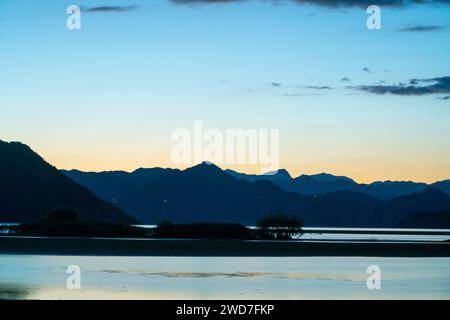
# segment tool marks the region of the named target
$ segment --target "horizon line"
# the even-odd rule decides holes
[[[375,180],[368,183],[360,182],[346,175],[339,175],[328,172],[323,171],[318,173],[308,174],[304,173],[296,176],[291,175],[288,169],[282,168],[277,169],[279,170],[273,170],[262,174],[243,172],[228,168],[225,169],[218,165],[209,161],[202,161],[202,162],[181,168],[177,167],[166,167],[162,166],[146,167],[139,167],[133,170],[124,170],[120,169],[112,170],[99,170],[101,171],[89,170],[87,171],[74,168],[70,169],[60,168],[54,167],[61,171],[76,171],[84,173],[101,173],[122,172],[130,174],[142,169],[144,170],[149,169],[166,169],[184,171],[189,169],[203,164],[212,165],[217,167],[224,172],[228,171],[232,171],[236,173],[241,174],[252,176],[272,176],[276,175],[280,171],[286,171],[291,179],[296,179],[302,176],[309,176],[309,177],[318,175],[323,174],[331,175],[337,178],[345,178],[351,180],[357,184],[362,185],[368,185],[379,182],[385,183],[388,182],[410,182],[418,184],[423,184],[430,185],[434,183],[446,181],[450,180],[450,178],[446,178],[428,183],[427,182],[410,180]],[[273,175],[268,173],[277,171]]]

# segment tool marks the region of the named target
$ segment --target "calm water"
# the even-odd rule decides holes
[[[316,299],[420,299],[450,299],[450,258],[377,258],[329,257],[252,258],[184,257],[119,257],[0,255],[0,298],[55,299]],[[81,269],[81,290],[66,290],[66,268],[70,265],[78,265]],[[368,290],[366,284],[367,277],[366,270],[368,266],[375,264],[381,268],[381,290]]]
[[[304,234],[294,236],[294,239],[309,240],[319,240],[330,241],[334,240],[339,241],[343,240],[362,241],[425,241],[429,242],[450,240],[450,229],[417,229],[395,228],[327,228],[323,227],[319,228],[315,228],[303,227]],[[135,225],[144,228],[153,228],[158,227],[155,225]],[[386,232],[393,232],[397,234],[386,234]],[[247,227],[251,229],[257,227],[251,226]],[[320,228],[323,232],[317,232]]]
[[[450,229],[398,229],[392,228],[388,229],[384,228],[319,228],[322,232],[311,231],[319,229],[305,227],[302,235],[294,236],[294,239],[309,240],[317,241],[318,240],[330,241],[334,240],[338,241],[345,240],[354,240],[359,241],[363,240],[372,241],[443,241],[450,240]],[[16,223],[4,223],[0,222],[0,234],[6,234],[11,233],[8,227],[20,225]],[[157,225],[136,225],[145,228],[155,228]],[[388,231],[396,231],[398,234],[382,234]],[[256,227],[250,226],[248,228],[254,228]],[[428,234],[419,234],[421,233],[430,233]],[[329,231],[334,231],[331,233],[327,232]],[[366,233],[359,233],[362,231]]]
[[[441,241],[446,241],[450,239],[450,235],[438,235],[404,234],[392,234],[394,235],[386,234],[362,234],[340,233],[310,233],[306,232],[300,236],[294,237],[295,239],[308,240],[319,240],[330,241],[334,240],[338,241],[343,240],[366,241],[405,241],[409,242],[422,241],[430,242]]]

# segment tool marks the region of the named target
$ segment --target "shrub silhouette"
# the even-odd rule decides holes
[[[258,219],[256,224],[259,229],[261,236],[265,238],[269,238],[272,237],[278,239],[291,239],[293,235],[303,233],[302,227],[303,225],[303,221],[297,217],[290,217],[286,215],[282,214],[273,214],[268,216]]]

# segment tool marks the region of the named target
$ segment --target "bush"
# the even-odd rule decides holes
[[[120,224],[95,222],[80,220],[78,211],[68,208],[59,208],[52,211],[39,221],[31,223],[24,223],[14,229],[16,235],[29,236],[69,237],[135,237],[137,238],[148,237],[148,230],[139,227]]]
[[[303,233],[302,229],[303,221],[297,217],[290,217],[286,215],[282,214],[274,214],[258,219],[256,224],[260,231],[260,235],[266,238],[287,239],[291,239],[293,235]]]
[[[163,221],[155,230],[154,237],[161,238],[180,238],[203,239],[250,239],[254,238],[251,231],[243,225],[232,223],[202,223],[180,224],[173,224],[167,221]]]
[[[69,208],[57,208],[48,213],[45,217],[41,219],[41,222],[69,222],[78,221],[79,217],[79,213],[77,210]]]

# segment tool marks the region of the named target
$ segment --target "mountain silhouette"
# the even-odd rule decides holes
[[[416,193],[420,193],[429,186],[424,183],[418,183],[410,181],[377,181],[379,182],[374,182],[368,185],[363,184],[359,185],[360,191],[370,194],[378,198],[383,199],[390,199],[401,196]]]
[[[380,199],[364,192],[349,190],[343,190],[313,194],[303,194],[286,190],[279,181],[300,181],[303,185],[326,189],[323,184],[335,183],[342,186],[357,186],[356,182],[348,178],[321,174],[316,179],[311,176],[302,176],[297,179],[292,179],[287,171],[281,170],[273,174],[263,175],[247,175],[228,170],[224,170],[211,163],[203,163],[184,170],[163,169],[154,174],[144,183],[144,179],[130,190],[124,191],[117,205],[143,222],[151,224],[166,220],[178,223],[199,222],[236,222],[251,225],[260,217],[275,213],[283,213],[302,218],[306,226],[333,227],[391,227],[399,223],[401,219],[410,214],[426,210],[444,210],[450,208],[450,196],[434,188],[427,188],[421,191],[392,199]],[[122,188],[108,184],[108,188]],[[129,173],[129,180],[136,173]],[[66,173],[71,175],[71,171]]]
[[[291,188],[288,190],[298,192],[304,194],[319,194],[337,191],[359,191],[357,183],[350,179],[345,177],[338,177],[327,174],[321,174],[317,175],[302,175],[294,179],[293,179]]]
[[[398,197],[388,202],[385,211],[389,213],[385,218],[388,223],[395,223],[395,221],[399,221],[407,215],[413,213],[438,211],[450,209],[450,197],[444,192],[432,187],[428,187],[421,192]]]
[[[450,180],[442,180],[444,181],[439,181],[432,184],[431,183],[431,187],[433,187],[445,192],[448,194],[450,194]]]
[[[91,192],[68,177],[46,162],[26,145],[16,142],[7,143],[0,140],[0,221],[11,222],[26,222],[39,220],[53,209],[65,207],[77,210],[82,220],[122,223],[134,223],[138,221],[126,214],[120,209],[107,202],[100,200]]]
[[[128,211],[143,221],[153,223],[167,219],[178,223],[189,222],[238,222],[248,224],[254,224],[257,218],[262,215],[267,215],[275,210],[284,209],[290,205],[289,197],[303,197],[300,195],[287,193],[278,186],[268,181],[262,181],[252,182],[241,179],[237,179],[212,164],[203,163],[185,170],[169,172],[151,181],[140,190],[132,194],[125,205]]]
[[[106,201],[115,203],[117,204],[121,202],[121,199],[138,190],[154,179],[165,173],[178,170],[174,169],[154,168],[144,169],[146,168],[140,168],[130,173],[123,171],[108,171],[96,173],[97,172],[84,172],[77,170],[60,170],[66,175],[82,185],[93,191],[97,196]]]
[[[248,175],[222,169],[213,164],[205,162],[184,170],[158,168],[138,169],[133,172],[116,171],[97,173],[76,171],[59,171],[46,162],[26,145],[17,142],[7,143],[0,140],[0,221],[21,222],[38,220],[54,209],[64,207],[76,209],[83,220],[106,222],[135,223],[139,220],[149,224],[167,220],[177,223],[198,222],[234,222],[253,225],[258,218],[275,213],[283,213],[303,219],[306,226],[331,227],[393,227],[414,214],[422,214],[413,221],[426,221],[426,212],[441,212],[450,209],[450,196],[439,188],[448,188],[449,179],[427,186],[410,182],[379,182],[369,185],[361,185],[349,178],[322,173],[317,175],[303,175],[293,179],[285,169],[263,175]],[[370,195],[366,186],[371,186],[380,192],[398,193],[399,188],[410,193],[386,199]],[[303,189],[321,191],[313,194],[297,192]]]
[[[445,229],[450,229],[450,209],[445,211],[431,212],[422,212],[414,214],[409,215],[405,217],[400,221],[396,227],[401,228],[423,228],[434,229],[438,228]]]
[[[392,199],[399,196],[415,193],[419,193],[429,186],[434,187],[443,191],[450,195],[450,180],[445,180],[428,185],[424,183],[418,183],[410,181],[379,181],[368,184],[359,184],[350,178],[343,176],[336,176],[331,174],[325,173],[310,175],[301,175],[293,179],[285,169],[280,169],[281,174],[270,175],[266,174],[260,175],[238,173],[232,170],[225,171],[237,178],[244,179],[251,181],[263,180],[267,180],[275,183],[285,190],[296,192],[307,195],[327,193],[337,191],[355,191],[364,193],[380,199]]]

